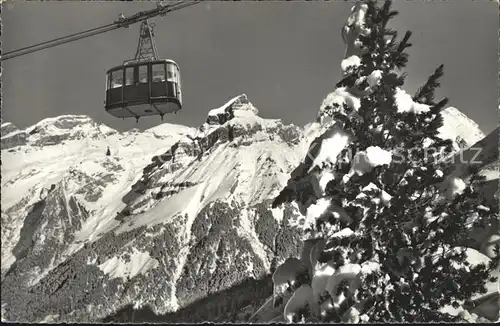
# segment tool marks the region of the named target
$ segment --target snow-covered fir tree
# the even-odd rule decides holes
[[[274,201],[273,206],[296,202],[305,218],[306,230],[303,256],[299,259],[291,258],[277,268],[273,277],[275,289],[275,306],[283,302],[285,319],[290,322],[305,321],[340,322],[425,322],[452,321],[461,318],[446,314],[444,307],[458,307],[477,293],[484,293],[487,282],[497,282],[492,273],[499,265],[499,251],[485,263],[471,264],[468,258],[469,249],[464,244],[471,227],[499,218],[498,207],[488,207],[485,201],[474,189],[473,182],[480,178],[475,172],[470,180],[462,180],[452,176],[453,165],[445,158],[452,153],[452,140],[440,138],[438,129],[444,124],[440,111],[447,105],[448,99],[436,100],[433,95],[444,72],[440,65],[413,97],[402,89],[406,75],[403,70],[407,63],[410,31],[399,40],[397,32],[388,28],[388,21],[398,13],[391,10],[391,1],[378,5],[374,0],[356,3],[343,31],[343,38],[348,45],[345,58],[342,62],[342,78],[335,91],[326,98],[318,117],[324,132],[315,141],[301,166],[295,170],[287,186]]]

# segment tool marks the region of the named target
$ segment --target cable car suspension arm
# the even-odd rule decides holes
[[[7,52],[0,56],[0,61],[8,60],[9,59],[56,46],[103,33],[120,28],[125,27],[125,28],[131,25],[144,20],[158,16],[158,15],[163,16],[169,12],[181,9],[202,2],[199,0],[191,0],[189,1],[179,1],[173,4],[164,5],[160,3],[157,4],[157,8],[137,13],[129,17],[123,17],[113,23],[66,36],[43,42],[30,46]]]

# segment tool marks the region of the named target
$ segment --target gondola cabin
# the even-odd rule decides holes
[[[163,115],[179,111],[182,107],[180,72],[178,65],[173,60],[162,59],[158,60],[131,62],[113,68],[107,71],[105,108],[107,112],[116,117],[121,118],[129,118],[134,117],[138,120],[142,116],[160,115],[163,120]]]

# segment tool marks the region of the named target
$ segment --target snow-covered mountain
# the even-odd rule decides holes
[[[258,278],[268,271],[272,257],[292,254],[295,246],[274,249],[274,237],[293,237],[289,230],[270,233],[279,229],[284,212],[269,210],[266,201],[275,196],[285,182],[291,169],[300,159],[306,144],[300,127],[283,125],[279,120],[262,119],[244,94],[233,99],[221,108],[210,111],[206,122],[198,129],[166,124],[141,132],[135,131],[119,133],[84,116],[64,116],[45,120],[25,130],[18,130],[11,124],[3,123],[2,130],[2,318],[8,320],[39,321],[49,316],[55,320],[87,321],[100,319],[132,302],[136,307],[149,304],[156,313],[165,313],[250,277]],[[105,156],[109,147],[111,155]]]
[[[285,186],[291,173],[303,159],[312,141],[321,131],[320,123],[311,123],[302,128],[273,119],[263,119],[244,94],[230,100],[222,107],[209,111],[206,122],[197,129],[165,123],[143,132],[136,130],[120,133],[85,116],[63,116],[46,119],[22,131],[9,122],[1,124],[2,168],[1,222],[2,226],[2,319],[10,321],[97,321],[132,303],[136,308],[147,306],[157,314],[174,311],[208,295],[221,291],[249,278],[260,278],[268,273],[272,265],[300,252],[299,214],[294,204],[271,210],[270,203]],[[484,137],[476,124],[453,107],[444,111],[445,127],[442,134],[454,140],[457,149],[469,147]]]

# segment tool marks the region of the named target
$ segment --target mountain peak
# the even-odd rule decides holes
[[[249,100],[246,94],[242,94],[233,98],[220,107],[209,111],[206,123],[210,125],[221,125],[235,117],[234,111],[247,111],[257,115],[258,111],[252,104]]]
[[[444,120],[444,124],[439,130],[441,137],[452,139],[455,144],[455,149],[459,150],[467,148],[475,144],[486,136],[482,131],[476,122],[471,119],[455,107],[449,107],[441,111]]]
[[[61,115],[59,116],[46,118],[40,121],[33,126],[25,130],[29,133],[36,133],[36,130],[46,129],[50,129],[55,128],[61,130],[66,130],[74,128],[77,126],[85,125],[89,125],[96,126],[97,124],[93,119],[86,115]]]

